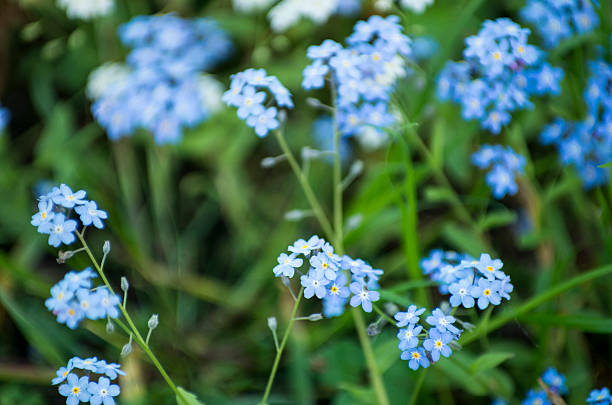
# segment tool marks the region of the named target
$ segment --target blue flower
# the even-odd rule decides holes
[[[455,283],[451,284],[448,288],[448,290],[451,296],[449,300],[450,304],[454,307],[461,305],[466,308],[472,308],[475,304],[475,300],[472,294],[472,280],[465,278],[467,279],[462,279]]]
[[[4,107],[0,106],[0,132],[4,131],[6,128],[10,119],[10,111],[6,108],[2,108]]]
[[[489,304],[495,305],[499,305],[501,301],[501,297],[499,293],[500,285],[499,281],[495,280],[495,281],[488,280],[484,278],[478,279],[478,284],[472,288],[472,294],[477,300],[478,307],[482,310],[488,307]]]
[[[577,33],[585,33],[590,32],[600,24],[596,13],[590,1],[566,1],[544,0],[528,0],[524,8],[519,12],[522,19],[532,24],[543,39],[546,46],[550,48],[556,46],[562,40],[568,38]]]
[[[273,269],[274,274],[278,277],[283,276],[289,277],[289,278],[293,277],[296,268],[302,267],[303,261],[301,258],[297,258],[297,254],[293,253],[290,256],[285,253],[281,253],[277,259],[278,264]]]
[[[52,220],[42,226],[42,231],[38,232],[49,234],[48,244],[57,248],[61,244],[69,245],[77,239],[74,233],[77,227],[77,222],[74,220],[66,220],[65,214],[58,213],[53,216]]]
[[[415,305],[410,305],[405,312],[397,312],[393,317],[398,321],[396,325],[398,327],[403,327],[407,325],[411,325],[415,324],[419,321],[419,317],[425,310],[425,308],[419,308]]]
[[[100,360],[97,364],[97,368],[96,373],[103,374],[107,376],[112,380],[116,379],[118,375],[126,376],[126,373],[120,369],[121,365],[114,363],[108,363],[104,360]]]
[[[80,289],[76,291],[76,297],[80,307],[83,312],[87,318],[94,320],[103,318],[105,314],[105,310],[101,308],[99,300],[99,295],[95,292],[91,292],[87,289]]]
[[[439,361],[440,355],[445,357],[449,357],[452,353],[451,349],[448,345],[453,339],[453,335],[447,332],[441,333],[436,329],[432,328],[429,332],[429,338],[424,341],[423,343],[424,349],[431,353],[430,354],[433,362]]]
[[[325,76],[329,71],[329,66],[323,64],[322,60],[315,60],[311,65],[307,66],[304,70],[304,78],[302,82],[302,87],[308,90],[316,88],[322,88],[324,84],[324,80]]]
[[[60,367],[56,372],[57,377],[53,378],[52,383],[52,385],[56,385],[66,380],[66,379],[70,373],[73,369],[73,368],[70,361],[67,367]]]
[[[426,368],[430,365],[430,363],[423,349],[421,347],[416,349],[402,352],[401,359],[405,360],[409,360],[409,368],[416,371],[419,367]]]
[[[419,325],[410,324],[407,328],[401,329],[398,331],[397,336],[400,340],[400,342],[398,345],[399,349],[403,351],[417,347],[419,342],[419,335],[423,328]]]
[[[483,145],[479,151],[475,152],[472,156],[473,163],[482,170],[492,165],[492,169],[487,174],[485,179],[487,184],[491,187],[494,197],[498,199],[503,198],[506,194],[513,195],[518,191],[518,187],[515,181],[515,176],[520,173],[523,173],[523,168],[525,164],[525,158],[515,152],[509,147],[504,148],[499,145]]]
[[[431,315],[426,318],[426,322],[430,325],[436,327],[440,333],[450,332],[456,335],[460,334],[460,330],[453,325],[456,319],[452,316],[444,314],[441,309],[437,308],[433,310]]]
[[[288,247],[288,250],[294,253],[307,255],[311,253],[312,250],[319,249],[323,244],[323,240],[316,235],[313,235],[307,242],[303,239],[299,239],[295,241],[293,245]]]
[[[354,295],[350,300],[350,306],[355,307],[361,305],[363,310],[366,312],[372,312],[372,302],[377,302],[380,298],[380,294],[376,291],[369,291],[366,286],[359,282],[352,282],[349,287],[351,291]]]
[[[331,281],[335,280],[337,276],[336,270],[337,270],[336,264],[326,255],[323,253],[315,255],[310,258],[310,263],[312,267],[323,272],[324,276]]]
[[[88,402],[91,396],[88,390],[89,377],[85,376],[80,378],[74,374],[69,374],[67,377],[67,382],[59,387],[59,393],[64,396],[67,397],[66,402],[67,405],[76,405],[80,402]]]
[[[95,201],[89,201],[81,205],[76,207],[75,212],[80,215],[80,219],[83,225],[88,226],[92,224],[98,229],[102,229],[104,226],[102,220],[108,218],[108,214],[104,210],[99,210]]]
[[[330,318],[339,316],[343,314],[345,310],[345,306],[348,300],[348,294],[346,298],[345,298],[329,293],[323,298],[323,314],[326,318]],[[349,295],[348,288],[346,290]]]
[[[551,405],[551,403],[548,399],[546,392],[543,390],[529,390],[526,398],[522,403],[522,405]]]
[[[80,205],[85,203],[84,197],[86,196],[86,192],[84,190],[80,190],[74,193],[66,184],[61,184],[59,188],[59,193],[54,194],[53,198],[53,202],[66,208],[73,208],[77,205]]]
[[[120,301],[119,297],[115,294],[111,294],[106,288],[101,288],[96,291],[96,300],[98,304],[101,313],[100,318],[109,317],[114,319],[119,317],[119,310],[118,308]]]
[[[249,116],[246,121],[247,125],[255,129],[255,133],[260,137],[265,137],[269,131],[275,129],[279,127],[279,123],[277,119],[277,110],[274,106],[266,109],[260,114],[256,116],[254,115]]]
[[[565,376],[557,371],[554,367],[548,367],[542,375],[542,381],[547,384],[550,389],[560,395],[564,395],[568,393],[567,385],[566,387],[565,382]]]
[[[84,370],[93,372],[97,372],[98,367],[100,362],[98,361],[97,357],[93,357],[84,359],[82,359],[78,357],[74,357],[72,360],[73,367],[76,368]]]
[[[53,210],[53,203],[49,200],[45,200],[38,203],[39,212],[32,216],[31,225],[38,227],[38,232],[41,232],[41,229],[45,229],[49,227],[50,223],[53,218],[55,214],[52,210]]]
[[[502,278],[506,275],[500,270],[503,266],[501,259],[496,259],[492,260],[490,255],[486,253],[482,253],[480,257],[478,262],[475,266],[481,273],[485,275],[489,279]]]
[[[92,285],[91,279],[97,277],[90,267],[87,268],[79,272],[71,271],[66,274],[61,282],[67,289],[74,292],[80,288],[84,288],[89,289]]]
[[[347,279],[345,275],[339,272],[336,277],[330,284],[328,290],[328,296],[336,296],[345,299],[349,297],[350,293],[349,289],[346,285],[347,283]]]
[[[315,294],[319,300],[326,296],[326,286],[330,281],[326,279],[324,274],[322,270],[312,269],[307,274],[301,276],[301,284],[304,288],[304,297],[308,299],[312,298]]]
[[[73,290],[69,289],[66,283],[61,283],[54,285],[51,289],[51,297],[45,301],[45,306],[51,311],[57,311],[62,309],[67,306],[70,301],[73,297]]]
[[[105,377],[101,377],[98,379],[98,383],[93,382],[89,382],[87,389],[91,396],[90,401],[91,405],[114,405],[115,401],[113,397],[119,395],[120,389],[118,385],[114,384],[111,385],[109,379]]]
[[[612,402],[612,398],[610,395],[610,390],[606,387],[604,387],[599,390],[595,389],[590,392],[589,397],[585,400],[590,404],[603,405],[607,405]]]
[[[242,87],[242,95],[240,102],[238,106],[237,114],[239,118],[243,119],[243,120],[252,115],[257,115],[261,114],[264,110],[263,102],[265,99],[265,92],[257,92],[255,88],[249,85]]]

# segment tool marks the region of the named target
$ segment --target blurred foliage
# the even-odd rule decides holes
[[[264,67],[294,92],[297,107],[290,112],[287,136],[293,149],[312,144],[311,125],[318,113],[307,105],[300,83],[306,48],[329,37],[341,41],[351,30],[355,20],[336,17],[321,27],[305,21],[282,36],[271,33],[263,16],[239,15],[227,1],[174,0],[169,2],[136,0],[119,2],[115,15],[91,22],[70,21],[50,0],[0,0],[0,96],[14,116],[0,145],[0,404],[63,403],[49,382],[54,370],[71,357],[93,355],[117,362],[125,337],[106,334],[103,324],[88,322],[74,332],[55,322],[42,303],[66,269],[54,261],[55,252],[28,222],[35,208],[34,193],[42,184],[63,182],[85,190],[110,214],[107,229],[90,234],[90,244],[100,253],[103,241],[110,238],[113,248],[106,271],[115,286],[125,274],[133,285],[128,304],[137,324],[144,326],[151,313],[159,313],[160,327],[155,330],[152,346],[172,376],[207,404],[253,404],[260,398],[275,352],[265,318],[275,315],[284,329],[292,301],[271,271],[276,257],[292,240],[321,231],[313,220],[286,222],[283,217],[287,210],[309,208],[288,167],[260,168],[261,158],[280,153],[272,139],[260,140],[228,109],[188,133],[180,145],[157,147],[146,133],[112,143],[92,118],[84,91],[88,73],[103,62],[123,60],[126,53],[115,35],[118,25],[139,14],[174,11],[183,16],[209,16],[217,19],[235,40],[237,52],[215,75],[227,85],[229,74],[251,66]],[[419,258],[436,246],[474,254],[486,251],[502,258],[515,286],[510,308],[581,272],[612,262],[612,187],[585,192],[575,174],[557,163],[555,151],[538,145],[538,132],[555,114],[578,118],[585,112],[581,97],[586,77],[585,62],[594,56],[594,45],[605,45],[610,33],[610,14],[602,15],[603,25],[595,34],[568,40],[550,54],[552,63],[566,69],[562,96],[536,100],[534,109],[516,114],[502,139],[529,158],[518,196],[494,202],[479,172],[469,164],[469,154],[488,137],[472,122],[463,121],[456,106],[435,102],[434,79],[446,60],[460,58],[465,36],[475,33],[484,19],[516,15],[524,1],[438,0],[424,15],[401,14],[408,34],[432,36],[441,50],[397,90],[397,100],[407,121],[418,123],[417,131],[395,134],[387,149],[367,153],[354,147],[353,158],[365,161],[365,173],[346,191],[346,216],[360,216],[361,222],[346,234],[347,251],[384,269],[382,297],[400,305],[417,300],[441,300],[433,288],[420,281]],[[580,286],[517,318],[428,370],[418,404],[488,403],[496,395],[520,399],[546,366],[555,366],[568,376],[569,404],[582,404],[589,390],[611,381],[612,281],[609,276]],[[372,404],[365,366],[351,321],[348,317],[297,325],[273,391],[271,404]],[[122,380],[121,404],[172,404],[173,398],[141,352],[136,350],[123,364],[129,375]],[[400,362],[393,327],[371,339],[393,404],[406,404],[420,374]],[[318,162],[311,166],[310,181],[327,207],[332,206],[328,163]],[[69,268],[82,269],[88,262],[78,255],[69,261]],[[319,312],[318,303],[307,303],[301,313]],[[366,5],[363,17],[375,11]]]

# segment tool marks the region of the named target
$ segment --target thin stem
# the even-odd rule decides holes
[[[389,401],[381,374],[377,364],[371,343],[367,334],[365,322],[361,310],[356,307],[351,310],[356,327],[359,339],[366,361],[370,374],[370,379],[374,389],[377,399],[377,404],[382,405],[389,405]]]
[[[281,131],[275,129],[274,133],[288,161],[302,188],[305,195],[326,236],[331,240],[334,234],[333,230],[329,221],[317,199],[314,193],[289,147]]]
[[[146,342],[145,341],[133,322],[124,305],[120,304],[118,305],[130,329],[133,333],[135,339],[138,344],[151,360],[162,376],[168,385],[172,390],[184,403],[188,403],[187,399],[184,396],[178,389]],[[102,269],[93,255],[91,250],[85,240],[82,233],[76,232],[77,235],[91,261],[104,283],[107,287],[111,295],[115,295],[114,291]]]
[[[335,244],[337,249],[343,250],[343,187],[341,175],[340,137],[341,135],[337,125],[337,117],[336,108],[334,108],[333,118],[334,140],[334,153],[333,176],[333,210],[335,237]],[[331,86],[331,93],[332,101],[335,105],[336,97],[336,92],[335,85],[332,81]]]
[[[377,313],[388,322],[393,325],[397,322],[394,320],[389,316],[381,309],[375,304],[373,302],[372,306]]]
[[[499,328],[508,322],[532,310],[547,301],[578,285],[600,277],[612,274],[612,263],[579,275],[563,283],[561,283],[538,295],[528,300],[518,307],[505,311],[501,314],[493,319],[480,325],[477,329],[470,333],[463,336],[459,341],[460,345],[465,345],[479,338],[480,336],[485,335]]]
[[[303,286],[299,293],[298,298],[295,303],[290,316],[288,325],[282,338],[280,346],[277,351],[273,365],[271,370],[266,388],[264,394],[260,403],[260,405],[265,405],[271,390],[278,367],[282,353],[286,344],[295,320],[295,316],[297,312],[300,301],[303,294]]]
[[[422,369],[418,378],[415,386],[413,390],[409,404],[410,405],[415,405],[418,398],[419,393],[423,384],[427,371],[427,369]]]
[[[147,346],[148,346],[150,339],[153,329],[149,329],[147,334],[145,342]]]

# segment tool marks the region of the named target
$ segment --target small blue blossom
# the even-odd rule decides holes
[[[67,397],[66,402],[67,405],[76,405],[80,402],[88,402],[91,396],[88,390],[89,379],[86,375],[80,378],[75,374],[69,374],[67,377],[67,382],[59,387],[59,393],[64,396]]]
[[[61,243],[68,245],[73,243],[76,239],[76,237],[74,233],[77,227],[77,222],[74,220],[66,220],[65,214],[58,213],[53,216],[52,220],[42,226],[42,233],[45,233],[49,234],[49,238],[48,242],[50,246],[59,247]]]
[[[541,376],[543,382],[548,385],[549,389],[560,395],[564,395],[568,393],[567,385],[566,387],[565,382],[565,376],[557,371],[555,368],[549,366]]]
[[[114,384],[111,385],[109,379],[105,377],[100,377],[97,383],[93,382],[89,382],[87,388],[88,391],[91,395],[90,401],[91,405],[114,405],[115,403],[114,397],[120,394],[120,389],[118,385]]]
[[[412,370],[416,370],[420,367],[425,368],[429,367],[430,363],[427,357],[423,348],[418,348],[416,349],[402,352],[401,359],[409,361],[409,366]]]
[[[410,305],[405,312],[399,312],[394,315],[394,318],[398,321],[396,325],[398,327],[403,327],[407,325],[415,324],[419,321],[419,317],[425,310],[425,308],[419,308],[415,305]]]
[[[299,254],[303,254],[308,255],[312,250],[319,249],[323,244],[323,240],[318,237],[319,236],[313,235],[307,242],[303,239],[298,239],[293,245],[288,247],[288,250],[294,253]]]
[[[80,205],[85,203],[84,197],[86,196],[86,192],[84,190],[80,190],[74,193],[66,184],[61,184],[59,188],[59,193],[54,193],[53,198],[53,203],[60,205],[66,208],[73,208],[77,205]]]
[[[247,125],[255,130],[255,133],[260,137],[265,137],[270,130],[277,129],[280,124],[277,118],[277,111],[276,107],[269,107],[262,112],[258,115],[250,115],[246,120]]]
[[[580,1],[531,0],[528,0],[524,8],[520,10],[520,15],[522,19],[534,26],[544,41],[547,48],[555,47],[562,40],[579,33],[586,33],[590,32],[599,25],[599,20],[596,12],[590,0]]]
[[[116,379],[120,375],[124,376],[127,374],[120,369],[120,365],[116,363],[108,363],[104,360],[100,360],[97,364],[97,368],[96,373],[103,374],[107,376],[112,380]]]
[[[88,201],[83,204],[76,207],[75,212],[80,215],[80,219],[83,225],[88,226],[93,224],[96,228],[101,229],[104,227],[102,220],[108,218],[108,214],[104,210],[99,210],[95,201]]]
[[[67,367],[60,367],[56,372],[57,377],[53,378],[52,383],[52,385],[56,385],[66,380],[66,379],[72,370],[73,368],[69,361],[69,363]]]
[[[51,311],[57,311],[62,309],[67,306],[70,301],[74,295],[73,291],[64,283],[60,283],[51,287],[51,297],[45,301],[45,306]]]
[[[305,275],[301,275],[301,284],[304,288],[304,297],[308,299],[312,298],[315,294],[319,300],[326,296],[327,291],[325,286],[330,282],[325,276],[323,271],[318,269],[312,269]]]
[[[71,329],[75,329],[81,321],[85,316],[84,312],[81,310],[80,306],[77,302],[73,301],[61,308],[54,311],[55,314],[57,314],[57,322],[61,324],[65,324]]]
[[[475,152],[472,156],[472,162],[478,167],[482,169],[492,166],[492,168],[486,175],[486,183],[491,187],[494,197],[498,199],[503,198],[506,194],[511,195],[517,194],[518,186],[515,181],[515,176],[523,172],[523,168],[525,164],[525,158],[515,152],[509,147],[505,148],[499,145],[483,145],[479,151]]]
[[[80,289],[76,291],[76,297],[82,310],[85,315],[85,317],[94,320],[103,318],[105,313],[104,309],[102,309],[99,302],[99,298],[98,294],[87,289]]]
[[[598,390],[596,388],[590,392],[589,396],[586,400],[587,403],[597,405],[607,405],[612,403],[612,398],[609,390],[606,386]]]
[[[98,368],[98,364],[99,362],[97,358],[98,357],[94,357],[83,359],[82,359],[78,357],[74,357],[72,360],[73,367],[75,368],[93,372],[96,372]]]
[[[328,296],[336,296],[345,299],[349,297],[350,293],[349,289],[347,286],[347,279],[345,275],[339,272],[336,277],[330,284],[328,290]]]
[[[480,257],[478,263],[475,265],[476,269],[486,276],[489,279],[502,278],[506,275],[500,270],[503,266],[503,262],[499,259],[492,260],[490,255],[486,253],[482,253]]]
[[[432,311],[432,315],[431,315],[426,318],[426,322],[430,325],[436,327],[440,333],[448,332],[452,333],[456,335],[460,334],[460,330],[452,324],[457,320],[452,316],[444,314],[441,309],[437,308]]]
[[[0,105],[0,133],[4,131],[6,128],[10,120],[10,115],[11,117],[10,111],[6,108],[5,108]]]
[[[302,258],[297,258],[297,254],[293,253],[290,256],[285,253],[281,253],[277,259],[278,265],[273,268],[273,271],[276,277],[285,276],[291,278],[295,272],[295,268],[298,268],[302,266],[303,262]]]
[[[348,302],[348,294],[346,298],[345,298],[329,293],[323,298],[323,314],[326,318],[330,318],[339,316],[343,314],[345,310],[346,303]],[[347,288],[346,293],[350,294]]]
[[[525,400],[523,400],[522,405],[552,405],[547,396],[546,392],[543,390],[528,390],[527,396]]]
[[[40,201],[38,204],[39,212],[32,216],[31,225],[38,227],[38,232],[49,227],[50,223],[53,218],[55,214],[53,211],[53,203],[49,200],[44,201]]]
[[[359,282],[354,282],[349,285],[350,291],[354,294],[350,301],[350,306],[355,307],[361,305],[365,312],[372,312],[372,302],[377,302],[380,298],[380,294],[376,291],[369,291],[366,286]]]
[[[302,82],[302,87],[307,90],[317,88],[322,88],[324,84],[324,79],[326,75],[329,71],[329,66],[323,64],[322,60],[315,60],[311,65],[307,66],[304,70],[304,78]]]
[[[472,308],[475,304],[475,300],[472,294],[472,281],[466,278],[454,283],[449,286],[448,290],[451,296],[449,300],[450,304],[454,307],[461,305],[466,308]]]
[[[448,357],[452,354],[452,350],[448,345],[453,339],[453,335],[447,332],[441,333],[436,329],[432,328],[429,332],[429,338],[424,341],[423,344],[424,348],[430,353],[433,362],[439,361],[440,356]]]
[[[478,279],[478,284],[472,288],[472,294],[477,300],[478,307],[482,310],[488,307],[489,304],[495,305],[499,305],[501,301],[501,297],[499,293],[500,285],[499,281],[496,280],[492,281],[484,278]]]
[[[409,324],[407,328],[401,329],[398,332],[397,336],[400,340],[400,343],[398,345],[399,349],[403,351],[417,347],[419,342],[419,335],[422,331],[423,327],[419,325]]]
[[[96,300],[99,306],[99,309],[101,313],[100,318],[109,317],[115,319],[119,317],[119,308],[120,301],[119,297],[115,294],[111,294],[106,288],[101,288],[96,291]]]
[[[337,276],[336,269],[337,269],[336,265],[328,256],[323,253],[315,255],[310,258],[310,263],[312,267],[318,270],[322,271],[326,278],[331,281],[335,280]]]

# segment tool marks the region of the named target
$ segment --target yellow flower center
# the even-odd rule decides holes
[[[46,219],[47,217],[47,212],[45,211],[44,210],[41,214],[42,219]]]
[[[72,393],[76,395],[77,394],[80,392],[80,388],[75,386],[75,387],[72,388]]]
[[[519,46],[517,49],[518,52],[522,54],[523,53],[524,53],[525,48],[523,46]]]
[[[491,292],[489,289],[485,289],[483,293],[485,296],[489,296]]]
[[[376,53],[372,54],[372,60],[376,62],[380,61],[381,59],[381,55],[379,53]]]
[[[415,351],[415,352],[412,353],[413,360],[414,359],[418,359],[420,358],[420,354],[419,353]]]
[[[324,262],[323,264],[322,262],[322,267],[323,269],[327,269],[328,265],[328,264]]]
[[[442,347],[443,344],[441,344],[443,343],[439,340],[435,342],[436,348],[438,348]]]
[[[71,308],[72,309],[70,309],[67,311],[69,315],[70,316],[74,316],[75,314],[75,310]]]
[[[489,272],[493,272],[494,270],[495,269],[491,266],[487,266],[486,268]]]
[[[498,51],[497,51],[493,53],[493,58],[496,60],[500,60],[501,58],[501,53]]]
[[[338,287],[334,285],[334,286],[331,287],[331,292],[333,293],[337,293],[339,289],[338,288]]]

